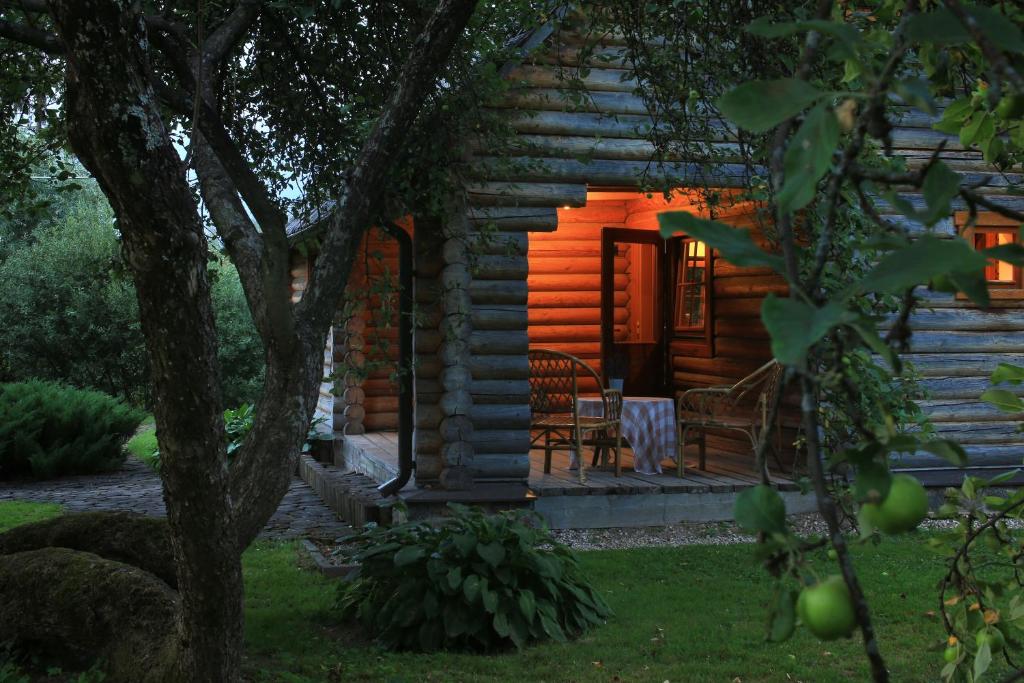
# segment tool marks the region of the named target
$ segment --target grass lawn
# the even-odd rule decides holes
[[[300,567],[304,562],[296,543],[259,543],[245,553],[244,561],[247,596],[247,658],[251,676],[260,681],[674,681],[861,681],[870,678],[859,639],[822,643],[801,630],[788,643],[772,644],[763,641],[763,622],[771,583],[753,560],[751,546],[704,546],[581,553],[582,564],[616,613],[608,624],[574,643],[533,646],[520,653],[480,656],[441,653],[429,655],[387,653],[366,642],[358,631],[336,621],[330,613],[336,584]],[[941,573],[941,563],[917,536],[858,552],[857,564],[874,611],[882,648],[896,681],[937,681],[942,654],[926,649],[943,637],[938,619],[928,614],[935,604],[935,584]],[[0,503],[0,529],[56,512],[53,507]],[[824,554],[817,561],[827,572]]]
[[[153,456],[158,447],[157,439],[155,429],[155,423],[153,417],[149,415],[140,426],[138,432],[127,442],[126,447],[128,451],[136,457],[152,467],[154,459]]]

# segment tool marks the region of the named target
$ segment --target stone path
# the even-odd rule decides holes
[[[0,501],[14,500],[62,504],[67,511],[123,510],[157,516],[165,516],[165,509],[158,475],[142,462],[130,456],[120,471],[107,474],[68,477],[42,482],[0,482]],[[296,477],[277,510],[262,533],[260,538],[279,539],[302,537],[330,539],[349,533],[351,529],[330,510],[307,484]]]

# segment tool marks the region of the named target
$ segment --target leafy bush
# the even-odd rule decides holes
[[[443,649],[488,651],[550,638],[563,642],[603,622],[611,611],[584,577],[572,552],[549,535],[535,514],[519,511],[490,516],[452,503],[453,516],[438,526],[421,521],[388,528],[371,528],[352,538],[353,558],[362,564],[358,578],[339,587],[338,606],[344,616],[357,619],[387,648],[429,651]]]
[[[151,405],[149,374],[133,284],[120,258],[120,245],[110,207],[95,185],[88,182],[81,190],[64,195],[47,209],[46,220],[28,234],[15,239],[11,228],[0,224],[0,329],[0,381],[12,382],[39,379],[64,382],[124,397],[136,405]],[[264,353],[235,268],[227,259],[211,254],[210,272],[223,396],[229,406],[257,400],[263,381]]]
[[[97,391],[81,390],[43,381],[0,385],[0,479],[29,474],[42,480],[68,474],[85,474],[116,470],[125,460],[124,444],[144,418],[145,414],[112,397]]]
[[[250,404],[243,404],[237,408],[224,410],[225,431],[229,441],[226,450],[229,461],[233,459],[235,453],[241,446],[254,424],[254,406]],[[160,467],[160,454],[155,433],[148,440],[141,435],[129,443],[129,449],[154,470],[159,471]],[[326,420],[322,418],[316,418],[311,425],[301,452],[307,452],[311,449],[310,442],[316,440],[332,439],[332,435],[319,433],[316,428]]]

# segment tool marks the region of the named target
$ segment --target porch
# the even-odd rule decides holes
[[[612,471],[587,467],[587,482],[580,485],[577,471],[568,469],[568,454],[555,452],[550,475],[543,472],[543,450],[534,449],[530,454],[530,473],[526,487],[516,483],[494,484],[464,492],[444,492],[445,499],[471,503],[489,504],[493,507],[527,507],[541,514],[552,528],[594,528],[666,525],[687,522],[731,520],[736,496],[742,491],[759,483],[751,458],[724,452],[710,452],[706,470],[698,470],[696,452],[687,455],[684,476],[678,478],[674,463],[664,461],[662,474],[641,474],[633,471],[633,454],[627,447],[623,452],[623,474],[617,478]],[[361,473],[381,483],[398,475],[398,437],[396,432],[374,432],[360,435],[347,435],[334,463],[337,468]],[[800,495],[798,485],[786,474],[773,469],[771,473],[772,485],[780,491],[791,514],[813,510],[813,497]],[[410,482],[400,494],[411,508],[421,504],[438,504],[431,495]]]

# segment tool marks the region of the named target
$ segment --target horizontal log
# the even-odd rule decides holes
[[[601,309],[597,307],[575,307],[573,308],[530,308],[528,312],[529,326],[546,325],[587,324],[601,324]],[[623,324],[628,320],[629,314],[628,310],[620,306],[614,308],[614,324]]]
[[[510,232],[554,230],[558,223],[557,210],[553,207],[489,207],[470,207],[467,214],[472,224],[477,227],[490,226],[497,230]]]
[[[713,283],[714,296],[718,299],[731,298],[741,298],[764,297],[771,293],[777,296],[787,296],[789,291],[787,283],[778,276],[752,276],[748,277],[734,277],[722,279],[714,278]]]
[[[543,207],[566,206],[583,206],[586,202],[586,186],[572,181],[560,182],[550,182],[554,177],[544,177],[536,181],[529,180],[529,176],[538,174],[525,171],[521,174],[528,177],[513,177],[509,183],[509,173],[503,173],[503,178],[492,178],[503,182],[479,182],[468,184],[467,190],[471,203],[480,206]],[[485,174],[478,177],[490,178]]]
[[[471,353],[478,356],[493,355],[526,354],[528,347],[528,338],[526,329],[518,331],[473,331],[470,336],[469,344]]]
[[[639,187],[643,180],[653,174],[683,185],[703,181],[705,169],[701,164],[693,162],[667,162],[654,166],[644,161],[604,160],[597,159],[584,161],[569,159],[524,157],[522,163],[510,165],[507,158],[477,157],[469,166],[469,170],[474,176],[493,182],[483,183],[476,190],[493,197],[498,185],[494,181],[505,181],[511,186],[525,187],[529,183],[560,184],[575,183],[612,186]],[[739,164],[718,164],[715,168],[715,184],[719,187],[741,187],[746,176],[746,168]],[[570,198],[567,190],[558,191],[552,187],[550,194],[559,196],[561,200],[549,205],[582,206],[586,200],[584,187],[582,201]],[[529,196],[524,189],[518,196],[520,204],[538,206],[545,191],[539,190]],[[526,197],[536,197],[531,203],[527,203]]]
[[[964,446],[976,444],[1004,444],[1015,443],[1021,441],[1020,422],[985,422],[975,423],[941,422],[934,425],[935,434],[939,437],[954,440]]]
[[[741,337],[760,340],[768,339],[769,335],[760,319],[750,318],[716,318],[714,322],[714,330],[716,336],[725,337]]]
[[[764,361],[753,359],[725,358],[718,357],[714,358],[701,358],[672,354],[672,366],[675,371],[686,372],[734,378],[738,379],[746,376],[763,365]]]
[[[477,454],[499,453],[528,452],[530,441],[530,432],[528,428],[520,429],[475,429],[470,441]]]
[[[491,354],[483,356],[471,356],[469,360],[469,367],[474,380],[507,379],[529,379],[529,364],[526,354],[495,355]]]
[[[531,414],[529,404],[492,404],[474,405],[470,412],[475,430],[504,429],[529,429]]]
[[[362,403],[367,415],[374,413],[397,413],[399,402],[399,397],[397,396],[381,396],[367,397]]]
[[[525,254],[521,255],[485,255],[477,256],[474,260],[473,278],[481,280],[521,280],[526,278],[531,266]]]
[[[583,87],[589,92],[631,92],[638,88],[638,83],[632,76],[632,70],[605,67],[586,69],[583,74],[576,70],[570,70],[547,66],[521,65],[510,70],[506,76],[508,80],[532,87],[550,88]]]
[[[977,422],[1002,421],[1024,421],[1024,413],[1016,414],[1004,412],[982,401],[978,397],[963,399],[930,399],[917,401],[923,412],[934,422]]]
[[[910,341],[911,351],[915,353],[1024,353],[1024,335],[999,331],[971,332],[949,331],[921,331],[913,334]]]
[[[528,285],[526,280],[475,280],[470,283],[469,291],[473,306],[495,304],[499,305],[512,304],[526,305],[528,294]]]
[[[553,135],[564,135],[584,137],[625,138],[645,138],[653,127],[652,119],[645,111],[638,115],[616,115],[608,113],[577,111],[541,110],[521,113],[512,113],[508,119],[509,125],[515,130],[522,134]]]
[[[470,465],[475,482],[496,481],[525,481],[530,475],[530,460],[527,452],[511,452],[509,453],[479,453],[475,455]]]
[[[362,424],[367,431],[391,431],[399,429],[399,420],[397,412],[393,413],[368,413],[363,420]]]
[[[572,292],[552,291],[529,291],[529,297],[528,310],[532,312],[536,309],[554,309],[579,307],[584,308],[601,307],[601,295],[598,290],[590,291],[576,291]],[[614,305],[618,307],[625,306],[629,300],[629,294],[621,290],[614,293]]]
[[[601,287],[601,274],[587,275],[535,275],[531,273],[527,280],[530,292],[560,292],[599,291]],[[629,277],[625,274],[615,274],[614,279],[614,288],[623,289],[628,285]]]
[[[483,330],[522,330],[527,328],[527,305],[514,305],[500,306],[488,305],[486,306],[474,306],[471,313],[472,325],[474,329]]]
[[[571,239],[561,239],[557,240],[531,240],[529,252],[529,260],[533,262],[539,257],[543,258],[548,255],[556,255],[564,257],[600,257],[601,253],[600,243],[598,239],[589,240]]]
[[[718,358],[748,359],[764,363],[772,358],[771,350],[766,340],[740,337],[716,337],[715,342],[715,353]]]
[[[726,299],[719,301],[715,301],[714,311],[715,317],[730,318],[760,317],[761,307],[763,302],[763,298],[737,298],[733,299]]]
[[[1019,467],[1021,463],[1021,454],[1024,450],[1024,440],[1011,444],[969,444],[965,448],[971,466],[992,466]],[[892,457],[892,464],[894,468],[904,470],[918,468],[945,468],[950,467],[950,463],[941,458],[930,453],[922,452],[913,454],[903,454]]]
[[[523,232],[515,232],[503,231],[499,232],[487,231],[482,233],[474,233],[468,237],[471,252],[478,255],[520,255],[525,256],[529,248],[529,236]]]
[[[600,358],[601,354],[601,346],[600,342],[583,342],[561,343],[546,342],[542,344],[531,344],[531,349],[547,349],[567,353],[585,360]]]
[[[474,379],[470,389],[473,397],[474,405],[497,404],[521,404],[529,402],[530,389],[528,379],[486,379],[480,380]]]
[[[983,310],[964,308],[962,309],[919,309],[912,314],[909,321],[911,329],[917,331],[931,330],[936,331],[979,331],[984,332],[1007,331],[1024,331],[1024,309],[1007,309]],[[883,329],[890,326],[896,316],[890,316],[882,325]]]
[[[974,377],[924,377],[917,382],[930,398],[957,398],[978,399],[982,393],[992,386],[988,375]],[[1024,395],[1024,386],[1000,385],[1001,389],[1008,390],[1020,395]]]
[[[536,135],[520,134],[512,141],[510,153],[514,155],[530,155],[557,158],[584,158],[639,161],[648,161],[656,158],[654,145],[648,139],[622,138],[609,138],[568,135]],[[709,146],[723,156],[721,160],[740,161],[740,153],[738,144],[734,142],[709,142]],[[674,154],[668,150],[665,159],[680,161],[687,159],[681,154]]]
[[[491,105],[495,107],[543,111],[582,111],[615,114],[648,115],[649,111],[643,99],[631,93],[607,92],[594,92],[583,98],[572,97],[572,93],[556,88],[518,88],[510,91]]]
[[[1024,365],[1024,354],[994,353],[944,353],[940,354],[930,353],[912,353],[903,355],[904,360],[910,361],[918,372],[923,376],[974,377],[989,375],[999,363],[1007,363],[1015,365]]]
[[[602,271],[602,261],[600,257],[589,257],[553,255],[540,256],[534,253],[529,260],[529,273],[533,275],[582,274],[595,274],[600,275]],[[626,274],[630,265],[628,258],[619,256],[614,258],[615,273]]]
[[[601,325],[587,325],[577,324],[575,325],[551,325],[531,326],[528,330],[530,345],[543,344],[549,342],[570,342],[601,341]]]

